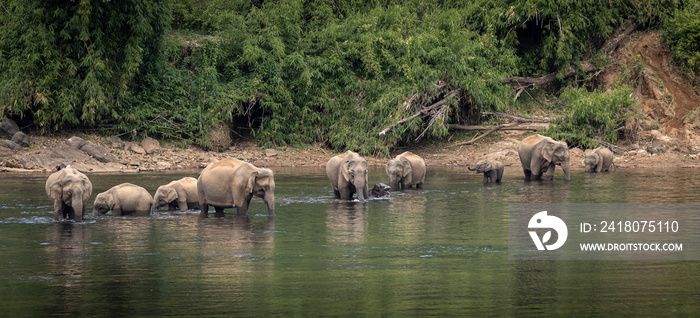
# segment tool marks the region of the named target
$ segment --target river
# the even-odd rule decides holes
[[[88,217],[84,223],[54,221],[51,203],[43,187],[48,175],[0,173],[0,306],[3,317],[87,316],[91,317],[196,316],[307,316],[576,316],[693,316],[700,312],[700,263],[696,261],[513,260],[508,257],[508,206],[513,203],[700,203],[700,175],[691,169],[622,169],[612,173],[592,175],[574,169],[570,182],[565,182],[559,169],[554,182],[524,182],[520,168],[507,167],[502,184],[483,185],[481,176],[461,168],[429,167],[424,189],[393,192],[391,197],[359,202],[335,201],[323,168],[276,168],[276,218],[267,218],[264,201],[254,197],[247,216],[239,216],[228,208],[225,216],[200,219],[198,211],[173,213],[161,210],[149,217]],[[88,210],[96,194],[122,182],[135,183],[154,193],[158,186],[187,175],[197,177],[196,172],[89,175],[94,187]],[[383,169],[370,168],[369,183],[388,182]]]

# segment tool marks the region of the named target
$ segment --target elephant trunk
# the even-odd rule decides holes
[[[84,208],[82,198],[82,193],[77,193],[72,197],[72,201],[71,206],[73,210],[73,216],[76,221],[82,221]]]
[[[358,200],[361,201],[365,201],[367,198],[367,192],[368,192],[366,180],[358,178],[356,178],[353,183],[355,187],[357,195]]]
[[[468,170],[471,171],[475,171],[478,169],[474,168],[468,166]]]
[[[561,164],[561,166],[565,176],[565,180],[568,181],[570,181],[570,175],[569,170],[570,166],[569,164],[569,160],[567,160]]]
[[[275,215],[275,202],[274,193],[268,192],[265,194],[264,201],[265,201],[268,208],[268,215],[271,216]]]

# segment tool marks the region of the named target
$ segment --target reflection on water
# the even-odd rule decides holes
[[[227,316],[327,316],[350,315],[395,316],[493,316],[554,315],[563,316],[614,315],[695,315],[700,307],[698,262],[642,261],[508,261],[507,210],[510,203],[612,202],[687,203],[700,202],[700,175],[689,169],[667,170],[622,169],[608,174],[586,174],[575,170],[569,183],[557,175],[554,181],[524,182],[519,167],[507,167],[502,184],[482,184],[481,177],[461,167],[429,169],[424,189],[393,192],[391,197],[360,202],[336,201],[322,168],[275,168],[277,216],[269,219],[263,200],[254,197],[248,216],[230,214],[200,220],[198,211],[156,213],[148,217],[96,217],[82,223],[53,221],[52,208],[43,188],[47,175],[0,175],[0,252],[3,256],[0,271],[0,305],[4,316]],[[91,175],[94,195],[124,181],[135,183],[154,193],[158,186],[195,173],[155,174]],[[383,168],[370,169],[368,183],[387,182]]]

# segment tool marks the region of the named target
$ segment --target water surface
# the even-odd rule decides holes
[[[555,182],[524,182],[519,168],[507,167],[502,185],[483,185],[480,176],[461,168],[429,168],[424,189],[394,192],[391,198],[375,199],[363,203],[335,201],[323,168],[276,168],[276,218],[267,218],[264,201],[254,197],[248,216],[239,216],[231,209],[222,217],[198,218],[198,211],[175,213],[161,211],[149,217],[88,217],[85,223],[54,222],[52,206],[43,189],[47,175],[0,174],[0,288],[2,316],[227,316],[498,316],[683,315],[695,315],[700,309],[700,263],[691,261],[508,261],[508,203],[611,202],[700,203],[700,175],[689,169],[623,169],[611,174],[588,175],[573,170],[571,182],[565,183],[559,170]],[[123,181],[142,185],[153,194],[158,186],[194,173],[143,173],[130,175],[89,175],[95,189],[87,207],[91,209],[95,195]],[[388,181],[382,168],[370,169],[370,184]]]

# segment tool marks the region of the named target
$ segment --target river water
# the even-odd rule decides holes
[[[88,217],[85,223],[54,222],[51,203],[43,190],[47,175],[0,174],[0,317],[87,316],[91,317],[184,316],[479,316],[620,316],[695,316],[700,310],[700,263],[696,261],[546,261],[508,260],[508,204],[518,203],[700,203],[700,174],[688,169],[624,169],[608,174],[588,175],[575,169],[568,184],[558,170],[555,182],[524,182],[521,169],[507,166],[502,185],[483,185],[480,176],[459,168],[429,168],[424,189],[392,193],[391,198],[373,199],[365,203],[335,201],[323,168],[276,168],[276,218],[268,219],[263,201],[254,197],[247,217],[239,216],[231,209],[223,216],[198,219],[198,210],[182,213],[158,212],[149,217]],[[89,210],[96,194],[125,181],[143,186],[153,194],[158,186],[185,176],[198,176],[194,172],[173,174],[89,175],[95,189],[88,205]],[[388,181],[383,169],[370,169],[370,184]]]

